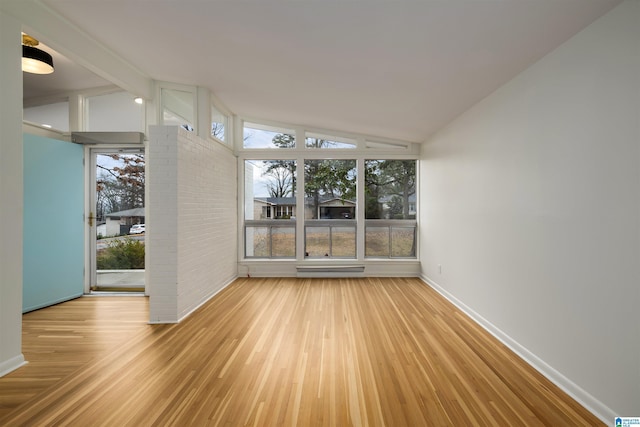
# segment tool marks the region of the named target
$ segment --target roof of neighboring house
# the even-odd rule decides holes
[[[273,205],[296,205],[296,197],[255,197],[254,201],[268,204]],[[355,202],[348,200],[334,197],[326,196],[320,196],[320,204],[325,204],[336,200],[345,202],[346,203],[355,204]],[[304,201],[308,203],[312,201],[312,198],[308,197]]]
[[[296,203],[296,198],[294,197],[258,197],[254,199],[256,201],[265,203],[273,205],[295,205]]]
[[[343,205],[348,205],[346,204],[353,205],[357,204],[353,201],[339,198],[330,198],[328,199],[323,199],[320,201],[320,205],[324,205],[329,204],[333,202],[339,202]]]
[[[130,209],[117,212],[113,212],[106,215],[104,216],[109,217],[145,217],[145,208],[132,208],[134,209]]]

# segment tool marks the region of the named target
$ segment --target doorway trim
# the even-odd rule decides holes
[[[71,141],[85,146],[84,162],[85,176],[85,206],[84,213],[85,237],[85,255],[84,294],[91,294],[93,285],[97,284],[96,263],[96,225],[95,221],[96,199],[95,183],[96,179],[96,153],[146,153],[144,141],[144,134],[140,132],[73,132]],[[148,288],[146,284],[146,272],[145,275],[145,288],[144,293],[148,296]],[[89,225],[90,219],[93,215],[92,225]]]

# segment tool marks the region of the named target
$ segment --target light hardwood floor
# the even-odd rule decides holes
[[[418,279],[254,279],[239,279],[178,325],[147,325],[147,299],[139,297],[86,297],[24,315],[24,355],[31,363],[0,379],[0,425],[146,426],[151,425],[203,426],[207,425],[438,426],[544,426],[602,425],[598,420]]]

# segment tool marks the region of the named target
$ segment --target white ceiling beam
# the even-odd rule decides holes
[[[0,3],[2,10],[18,19],[27,28],[32,35],[63,55],[101,77],[113,83],[128,92],[146,99],[152,99],[153,94],[151,78],[129,63],[91,36],[38,0],[10,0]]]

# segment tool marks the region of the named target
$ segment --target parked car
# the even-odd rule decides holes
[[[129,231],[129,234],[140,234],[145,232],[145,224],[136,224],[132,226]]]

